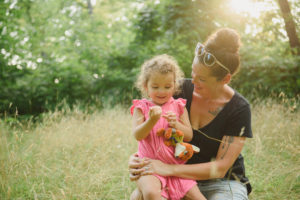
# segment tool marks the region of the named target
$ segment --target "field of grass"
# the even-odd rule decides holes
[[[29,121],[23,125],[17,123],[13,126],[8,126],[1,120],[0,133],[0,199],[97,199],[128,199],[136,184],[129,181],[127,164],[129,155],[137,150],[137,143],[131,134],[131,117],[128,109],[117,107],[116,108],[88,114],[78,110],[48,113],[44,115],[43,121],[36,123]],[[253,189],[249,199],[281,199],[293,200],[300,199],[300,114],[299,110],[291,113],[290,108],[270,101],[252,103],[252,124],[254,138],[248,139],[243,152],[246,164],[246,173],[252,183]]]

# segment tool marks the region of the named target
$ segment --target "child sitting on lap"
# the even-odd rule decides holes
[[[185,161],[179,159],[174,156],[174,146],[166,146],[164,143],[164,138],[157,136],[156,131],[162,128],[173,128],[178,129],[183,132],[185,141],[191,141],[193,132],[189,120],[188,113],[185,107],[186,100],[180,98],[175,100],[173,97],[174,93],[179,89],[179,81],[182,77],[182,73],[176,61],[170,56],[164,54],[155,57],[147,61],[142,65],[140,74],[137,83],[138,89],[149,99],[134,100],[131,109],[131,113],[133,116],[133,133],[136,139],[139,141],[138,154],[141,158],[146,157],[152,159],[158,159],[165,163],[172,164],[183,164]],[[175,200],[183,198],[187,195],[191,199],[195,199],[200,200],[205,198],[197,187],[197,181],[175,177],[165,177],[155,174],[142,176],[137,181],[137,185],[144,199],[162,199],[162,198]]]

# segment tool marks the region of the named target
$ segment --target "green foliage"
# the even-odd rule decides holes
[[[299,65],[300,61],[300,57],[292,55],[289,51],[289,47],[283,44],[279,44],[267,48],[263,42],[258,45],[244,45],[241,50],[242,58],[241,70],[233,80],[232,82],[232,86],[247,96],[247,95],[252,98],[260,97],[265,98],[263,97],[277,96],[283,92],[288,98],[293,98],[300,94],[300,69]]]
[[[299,92],[300,85],[299,70],[299,58],[292,56],[284,30],[284,24],[278,7],[274,1],[264,0],[275,8],[264,12],[259,19],[231,12],[226,1],[217,0],[209,1],[176,0],[146,1],[97,1],[90,11],[86,0],[56,0],[40,1],[25,0],[21,1],[5,1],[0,3],[0,112],[2,116],[8,114],[36,114],[56,108],[60,108],[62,101],[71,107],[75,104],[89,105],[93,104],[100,108],[120,103],[129,104],[132,98],[136,98],[140,95],[134,87],[136,76],[142,63],[153,56],[165,53],[175,57],[187,77],[190,77],[194,46],[198,41],[204,42],[208,35],[220,27],[229,27],[237,29],[241,33],[243,44],[241,51],[242,63],[241,71],[233,81],[232,86],[245,95],[265,97],[272,93],[277,94],[283,92],[290,97],[296,96]],[[291,1],[291,6],[296,24],[299,24],[299,12],[295,9],[300,3],[296,1]]]
[[[132,86],[135,78],[129,63],[127,71],[123,71],[122,64],[124,60],[116,55],[122,53],[118,43],[123,41],[118,38],[114,42],[110,29],[118,30],[119,22],[109,26],[103,22],[101,18],[106,17],[105,13],[95,13],[90,17],[84,1],[60,1],[52,0],[43,3],[39,2],[27,1],[24,10],[17,2],[16,7],[11,9],[19,15],[8,15],[12,20],[4,20],[2,28],[7,30],[10,26],[16,29],[1,34],[2,49],[1,58],[1,85],[0,112],[26,114],[36,114],[56,108],[63,101],[71,106],[78,102],[82,102],[87,105],[96,104],[103,108],[103,104],[121,102],[132,97]],[[2,17],[11,6],[11,2],[4,2],[2,9]],[[126,35],[123,40],[130,39],[126,30],[121,30],[116,38]],[[16,32],[18,37],[11,37],[12,32]],[[135,63],[128,58],[128,62]]]
[[[160,5],[152,2],[147,3],[138,14],[138,16],[134,22],[135,26],[133,31],[137,34],[133,42],[139,49],[143,49],[147,54],[152,56],[163,53],[169,54],[175,57],[187,76],[189,76],[191,69],[190,65],[193,57],[193,50],[197,41],[203,41],[208,34],[214,29],[216,28],[213,23],[206,19],[208,12],[202,8],[207,3],[187,0],[181,1],[183,0],[169,1],[161,1]],[[141,57],[147,57],[146,55]]]

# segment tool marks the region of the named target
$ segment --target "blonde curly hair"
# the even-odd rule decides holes
[[[135,84],[135,85],[138,89],[142,93],[143,97],[147,97],[147,93],[145,87],[146,87],[151,75],[155,72],[158,72],[163,74],[172,73],[174,74],[175,85],[175,89],[174,94],[178,93],[180,90],[180,82],[179,82],[183,77],[183,73],[180,68],[177,62],[173,57],[166,54],[161,54],[163,55],[158,55],[144,62],[141,67],[141,71],[139,75]]]

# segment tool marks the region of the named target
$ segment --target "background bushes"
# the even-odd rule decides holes
[[[198,41],[203,42],[209,34],[221,27],[229,27],[237,29],[241,35],[243,44],[241,48],[242,65],[240,73],[234,79],[231,85],[248,98],[259,97],[266,97],[283,93],[289,97],[294,97],[300,94],[300,57],[292,54],[284,30],[284,24],[278,6],[275,2],[266,0],[274,9],[263,12],[260,18],[253,19],[246,15],[235,14],[226,8],[226,1],[217,0],[209,1],[174,0],[148,1],[98,1],[94,6],[88,6],[88,1],[55,0],[39,1],[24,0],[15,2],[5,1],[0,4],[0,114],[36,114],[57,108],[64,102],[71,106],[75,104],[92,105],[101,108],[118,104],[129,104],[132,98],[138,98],[139,94],[133,85],[140,66],[146,60],[157,54],[167,53],[175,57],[185,73],[186,77],[190,77],[194,46]],[[295,9],[300,3],[296,1],[289,1],[299,30],[299,12]]]

